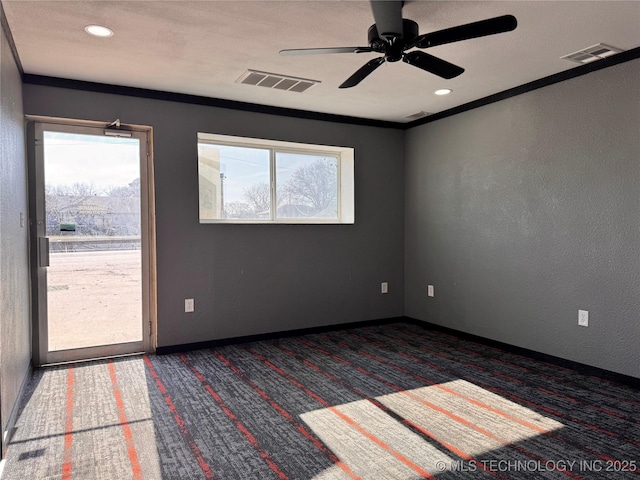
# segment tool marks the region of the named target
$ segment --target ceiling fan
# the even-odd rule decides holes
[[[459,41],[512,31],[517,27],[517,19],[511,15],[505,15],[420,35],[417,22],[402,18],[403,1],[370,0],[375,22],[368,30],[369,47],[361,47],[309,48],[280,50],[280,55],[307,55],[341,53],[361,53],[376,52],[385,55],[369,61],[338,87],[347,88],[356,86],[384,62],[396,62],[401,60],[409,64],[446,79],[454,78],[464,72],[463,68],[414,48],[422,49]]]

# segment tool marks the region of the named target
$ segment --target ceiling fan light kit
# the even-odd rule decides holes
[[[445,79],[455,78],[464,72],[463,68],[414,48],[423,49],[445,44],[511,31],[517,27],[517,19],[511,15],[505,15],[420,35],[418,24],[413,20],[402,18],[403,1],[385,1],[374,0],[370,2],[375,22],[368,30],[368,47],[345,47],[288,49],[280,51],[280,55],[308,55],[342,53],[365,53],[374,52],[384,55],[370,60],[338,87],[341,88],[350,88],[357,85],[385,62],[393,63],[401,60],[406,63]]]

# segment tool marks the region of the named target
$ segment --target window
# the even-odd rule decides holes
[[[312,145],[209,134],[198,132],[199,209],[201,223],[354,223],[353,166],[353,148]]]

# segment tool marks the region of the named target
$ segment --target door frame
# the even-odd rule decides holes
[[[149,126],[122,124],[117,120],[118,127],[114,128],[112,123],[37,116],[26,116],[29,195],[30,249],[32,304],[32,356],[34,366],[53,364],[140,353],[154,353],[157,345],[157,308],[155,202],[153,166],[153,129]],[[49,251],[41,238],[46,238],[44,179],[44,146],[42,140],[43,131],[58,131],[94,135],[105,135],[106,130],[140,139],[141,231],[142,291],[142,341],[54,351],[48,351],[47,300],[47,272],[44,263]]]

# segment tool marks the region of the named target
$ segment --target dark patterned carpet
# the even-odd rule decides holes
[[[41,369],[34,373],[9,449],[2,480],[45,479],[170,479],[389,479],[530,478],[640,479],[640,395],[636,389],[408,324],[392,324],[231,346],[174,355],[124,358]]]

